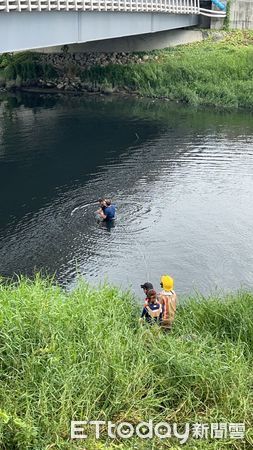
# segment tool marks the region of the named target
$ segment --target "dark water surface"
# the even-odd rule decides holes
[[[189,293],[196,289],[206,293],[215,289],[234,290],[242,286],[253,287],[253,117],[248,113],[224,113],[194,110],[186,107],[137,99],[91,97],[73,98],[32,94],[16,97],[7,97],[0,102],[0,275],[11,276],[15,273],[33,274],[34,269],[54,273],[63,284],[73,285],[78,273],[95,283],[105,279],[141,294],[139,284],[151,280],[158,289],[160,275],[167,272],[175,278],[175,287],[179,293]],[[96,199],[104,194],[112,198],[117,206],[117,220],[113,229],[95,222]]]

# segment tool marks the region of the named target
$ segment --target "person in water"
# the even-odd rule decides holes
[[[99,208],[96,212],[96,214],[100,215],[103,211],[104,212],[105,207],[106,209],[106,202],[104,198],[99,198],[98,201],[100,207]]]
[[[110,221],[115,219],[116,207],[112,204],[110,199],[105,199],[104,201],[104,205],[102,205],[106,207],[102,208],[101,206],[101,211],[99,212],[98,213],[101,218],[106,221]]]
[[[148,299],[147,294],[149,290],[153,289],[153,284],[149,282],[146,282],[140,286],[143,290],[145,295],[146,295],[145,301],[145,305],[144,306],[148,303]]]
[[[147,297],[148,301],[145,305],[142,311],[141,318],[140,320],[142,321],[144,320],[151,325],[155,323],[159,325],[160,325],[162,317],[162,309],[161,305],[157,299],[157,294],[155,290],[154,289],[150,289],[147,293]]]
[[[175,291],[173,290],[174,286],[174,280],[168,275],[163,275],[160,280],[160,284],[163,290],[158,294],[158,299],[162,307],[162,313],[161,326],[164,331],[170,331],[175,318],[177,298]]]

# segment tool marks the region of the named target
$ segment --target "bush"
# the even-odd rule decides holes
[[[152,51],[147,62],[141,64],[115,65],[109,65],[105,67],[94,67],[81,73],[82,80],[102,84],[106,81],[122,89],[126,86],[131,90],[137,91],[142,95],[157,97],[165,96],[172,99],[186,102],[195,106],[199,104],[213,106],[220,108],[235,108],[242,107],[253,108],[252,80],[253,68],[253,33],[225,33],[223,42],[215,43],[209,40],[200,43],[162,50],[155,52],[158,60],[154,62]]]
[[[32,53],[28,52],[18,53],[14,55],[10,55],[2,60],[2,67],[4,67],[4,73],[7,80],[14,80],[18,77],[23,81],[29,81],[36,80],[41,77],[49,78],[50,77],[56,76],[56,70],[52,66],[48,64],[44,64],[41,60],[39,54]]]

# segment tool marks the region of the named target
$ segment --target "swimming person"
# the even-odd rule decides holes
[[[163,289],[158,295],[158,299],[162,307],[162,315],[161,326],[164,331],[170,331],[175,317],[177,297],[175,291],[173,290],[174,284],[174,280],[168,275],[163,275],[160,280],[160,284]]]

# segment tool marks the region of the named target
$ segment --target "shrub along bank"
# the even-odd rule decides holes
[[[219,108],[253,108],[253,31],[233,31],[219,34],[219,42],[215,41],[217,33],[209,33],[209,38],[202,42],[148,53],[128,54],[88,55],[70,55],[66,49],[62,55],[58,56],[42,55],[31,53],[21,53],[13,55],[0,55],[0,85],[11,89],[27,86],[37,86],[43,88],[52,88],[64,91],[83,91],[108,93],[119,92],[136,93],[143,96],[163,98],[175,101],[180,101],[195,105],[213,106]]]
[[[235,33],[234,39],[227,37],[218,43],[209,40],[201,43],[172,48],[157,52],[158,60],[149,60],[144,64],[121,66],[92,67],[81,75],[84,80],[95,81],[101,84],[109,83],[113,86],[126,86],[144,96],[167,98],[167,99],[185,102],[194,105],[214,106],[220,108],[253,108],[253,33],[248,33],[248,40],[240,40],[241,33]]]
[[[165,421],[171,423],[246,423],[246,437],[243,441],[230,438],[197,440],[190,437],[184,446],[185,450],[196,449],[250,449],[253,442],[252,420],[253,378],[252,365],[253,343],[253,297],[251,293],[241,292],[221,298],[216,296],[206,299],[199,296],[187,300],[184,307],[179,307],[174,328],[170,335],[165,335],[156,327],[151,328],[139,325],[138,320],[140,308],[129,293],[124,293],[113,287],[104,286],[97,290],[81,283],[73,292],[67,292],[38,276],[35,281],[21,280],[15,284],[0,284],[0,450],[99,449],[177,449],[182,448],[177,439],[108,439],[104,429],[100,440],[95,440],[93,430],[86,441],[70,440],[70,420],[110,420],[115,423],[125,421],[137,426],[140,421],[152,419],[154,423]]]
[[[253,108],[253,32],[249,31],[219,32],[219,42],[215,41],[217,33],[209,33],[209,38],[202,42],[147,53],[129,54],[88,55],[70,55],[66,49],[62,55],[58,56],[42,55],[30,53],[22,53],[14,55],[1,55],[0,60],[0,69],[4,69],[4,74],[0,75],[0,84],[6,84],[10,88],[34,85],[44,88],[54,88],[63,91],[82,91],[110,93],[115,92],[134,92],[144,96],[163,98],[175,101],[180,101],[195,105],[213,106],[219,108]]]

